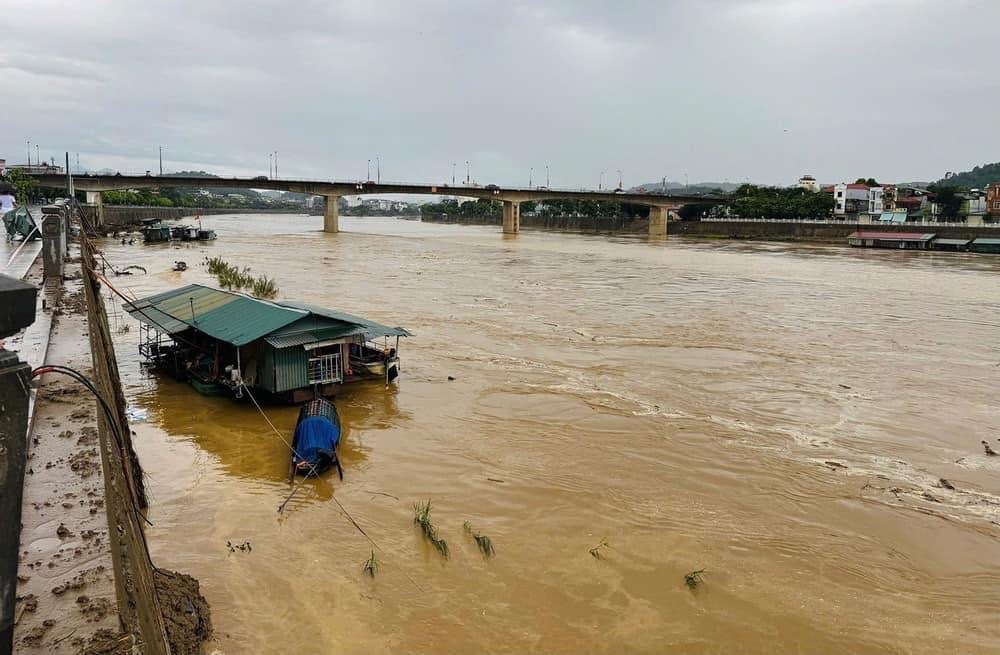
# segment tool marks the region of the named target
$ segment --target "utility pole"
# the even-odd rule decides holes
[[[75,195],[72,174],[70,166],[70,160],[68,150],[65,154],[65,160],[66,166],[65,168],[67,184],[67,195],[72,199]]]
[[[41,164],[40,155],[40,148],[38,144],[36,142],[36,165],[40,165]]]
[[[599,183],[599,190],[603,190],[603,178],[606,172],[602,170],[600,174]]]
[[[29,140],[25,143],[27,143],[27,164],[29,167],[31,163],[30,160],[30,140]]]
[[[163,167],[162,150],[162,146],[159,146],[159,174],[162,178],[163,174]]]
[[[76,172],[80,174],[80,166],[79,153],[76,153]]]
[[[456,164],[452,162],[452,172],[451,181],[453,187],[455,184],[455,178]]]
[[[379,156],[376,156],[377,171],[376,182],[380,184],[380,160]]]
[[[621,169],[617,169],[618,175],[618,189],[622,189],[623,188],[622,177],[622,173]]]
[[[467,173],[466,184],[468,187],[471,183],[471,168],[470,161],[466,160],[467,168]]]
[[[546,165],[546,187],[548,188],[550,185],[549,169],[549,165]]]
[[[371,161],[369,158],[367,161],[367,170],[366,181],[369,181],[371,178],[370,171],[370,167]]]
[[[274,177],[273,170],[273,152],[269,152],[269,171],[268,175],[270,179]]]
[[[274,152],[274,178],[277,179],[278,177],[278,152],[276,149]]]
[[[666,177],[667,176],[663,176],[662,181],[662,192],[665,194],[667,190]]]
[[[532,183],[533,167],[532,167],[530,168],[529,169],[529,180],[528,189],[532,188]]]

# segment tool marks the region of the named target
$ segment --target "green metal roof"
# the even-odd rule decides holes
[[[406,330],[399,327],[390,327],[350,314],[296,301],[282,301],[278,304],[287,307],[307,311],[315,315],[363,328],[362,333],[369,337],[394,336],[413,336]]]
[[[213,338],[238,346],[247,344],[263,337],[276,349],[322,341],[334,340],[355,335],[363,335],[368,338],[384,336],[410,336],[409,332],[401,328],[392,328],[359,317],[325,308],[292,301],[271,302],[196,284],[192,284],[181,288],[140,299],[123,305],[124,310],[141,322],[152,326],[164,333],[173,334],[192,328]]]
[[[166,333],[175,333],[191,328],[221,341],[241,346],[256,340],[307,315],[306,311],[282,306],[240,294],[224,291],[196,284],[191,285],[124,304],[122,308],[141,322],[149,324]]]
[[[984,238],[976,238],[973,242],[974,245],[1000,245],[1000,238]]]

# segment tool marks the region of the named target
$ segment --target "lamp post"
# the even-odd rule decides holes
[[[36,165],[40,165],[41,164],[40,155],[40,148],[38,144],[36,142]]]
[[[470,161],[466,160],[467,169],[467,173],[466,184],[467,186],[471,184],[471,166]]]
[[[274,152],[274,178],[278,178],[278,152],[276,149]]]
[[[269,152],[269,170],[268,174],[270,178],[274,178],[273,171],[273,152]]]
[[[26,140],[27,148],[27,165],[30,166],[30,140],[28,140],[27,142]]]
[[[528,189],[532,188],[532,184],[533,168],[532,166],[530,169],[529,167],[529,178]]]
[[[163,167],[162,150],[162,146],[159,146],[159,174],[162,178],[163,174]]]
[[[547,189],[550,185],[549,166],[550,165],[546,165],[545,170],[546,168],[546,187]]]
[[[376,159],[377,169],[376,182],[380,184],[380,159],[377,155]]]
[[[602,170],[600,174],[599,183],[599,189],[597,190],[603,190],[603,178],[606,172]]]
[[[452,163],[452,168],[451,183],[453,187],[455,185],[456,171],[456,163]]]
[[[367,170],[366,181],[370,180],[371,178],[370,171],[370,167],[371,161],[369,158],[367,161]]]
[[[623,188],[622,183],[622,171],[621,169],[617,169],[618,177],[618,189],[622,189]]]

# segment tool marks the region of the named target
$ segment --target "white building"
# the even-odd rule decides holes
[[[820,187],[816,179],[810,175],[803,175],[798,181],[798,187],[803,188],[811,192],[820,192]]]
[[[835,184],[833,190],[835,203],[834,210],[834,215],[854,214],[862,212],[867,212],[869,208],[869,188],[866,184],[846,183]],[[881,192],[879,195],[879,202],[881,207]]]
[[[882,187],[868,187],[868,213],[875,214],[881,214],[883,210],[883,199],[884,191]]]

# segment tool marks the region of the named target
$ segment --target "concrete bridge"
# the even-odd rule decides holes
[[[520,224],[520,203],[527,201],[560,200],[585,200],[634,204],[649,207],[649,237],[661,238],[666,236],[668,212],[690,203],[724,203],[724,199],[702,196],[694,196],[628,193],[624,192],[555,190],[543,187],[526,188],[468,185],[460,186],[392,183],[270,179],[263,176],[247,178],[141,176],[116,174],[112,175],[73,175],[74,188],[87,192],[87,202],[98,206],[98,216],[101,212],[101,191],[151,189],[166,187],[230,188],[261,189],[301,193],[325,197],[324,232],[339,232],[339,198],[345,196],[385,194],[428,195],[454,196],[502,201],[503,233],[517,234]],[[40,173],[32,175],[42,186],[66,188],[66,175]]]

